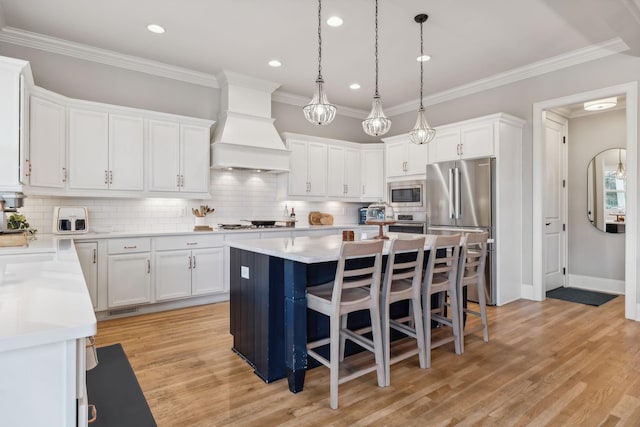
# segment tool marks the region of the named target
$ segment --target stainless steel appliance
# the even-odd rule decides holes
[[[412,180],[410,181],[400,181],[388,183],[388,203],[397,210],[401,210],[404,208],[424,208],[425,180]]]
[[[17,212],[17,208],[23,207],[24,194],[19,192],[12,192],[10,193],[4,193],[0,194],[0,233],[4,233],[9,231],[7,225],[7,218],[6,213],[13,213]]]
[[[458,160],[427,165],[426,176],[426,192],[425,203],[429,234],[447,234],[489,231],[489,238],[493,240],[495,233],[494,213],[495,209],[495,157],[469,160]],[[488,245],[488,250],[485,275],[485,285],[488,304],[496,304],[496,291],[495,274],[496,270],[495,247],[495,242]],[[477,292],[469,288],[468,300],[477,301]]]
[[[86,207],[72,206],[68,206],[66,207],[54,207],[53,216],[53,225],[52,229],[55,234],[79,234],[88,232],[88,213]]]
[[[397,220],[395,224],[390,224],[388,227],[389,232],[413,233],[414,234],[427,234],[427,222],[423,220],[419,220],[425,215],[418,215],[406,213],[399,213],[396,216]]]

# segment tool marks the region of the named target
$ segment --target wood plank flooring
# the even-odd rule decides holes
[[[375,372],[339,386],[339,410],[329,409],[329,371],[322,366],[307,373],[304,391],[296,395],[289,393],[286,380],[265,384],[254,374],[249,366],[231,351],[232,338],[229,332],[229,304],[223,303],[99,322],[96,343],[100,346],[121,342],[159,426],[451,426],[640,426],[640,323],[624,319],[624,297],[620,296],[598,308],[552,299],[543,302],[519,301],[500,307],[489,307],[490,343],[484,343],[479,337],[467,337],[464,355],[455,355],[452,344],[433,350],[431,369],[420,370],[416,356],[392,366],[391,387],[377,388]]]

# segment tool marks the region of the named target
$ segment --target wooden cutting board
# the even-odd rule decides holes
[[[308,217],[309,225],[333,225],[333,217],[331,214],[323,213],[315,211],[310,212]]]
[[[3,234],[0,234],[0,247],[8,247],[27,246],[27,235],[26,231],[24,232],[15,232]]]

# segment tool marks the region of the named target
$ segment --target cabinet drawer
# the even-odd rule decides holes
[[[155,250],[168,250],[189,249],[193,249],[207,247],[218,247],[224,245],[224,235],[186,235],[182,236],[159,237],[154,238],[154,244]]]
[[[108,242],[108,254],[136,253],[137,252],[149,252],[151,247],[150,242],[150,238],[123,238],[119,239],[110,239]]]

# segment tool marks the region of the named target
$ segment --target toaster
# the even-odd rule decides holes
[[[54,207],[53,216],[53,225],[52,229],[55,234],[73,234],[88,233],[88,213],[86,207],[72,206],[66,206],[64,207]]]

